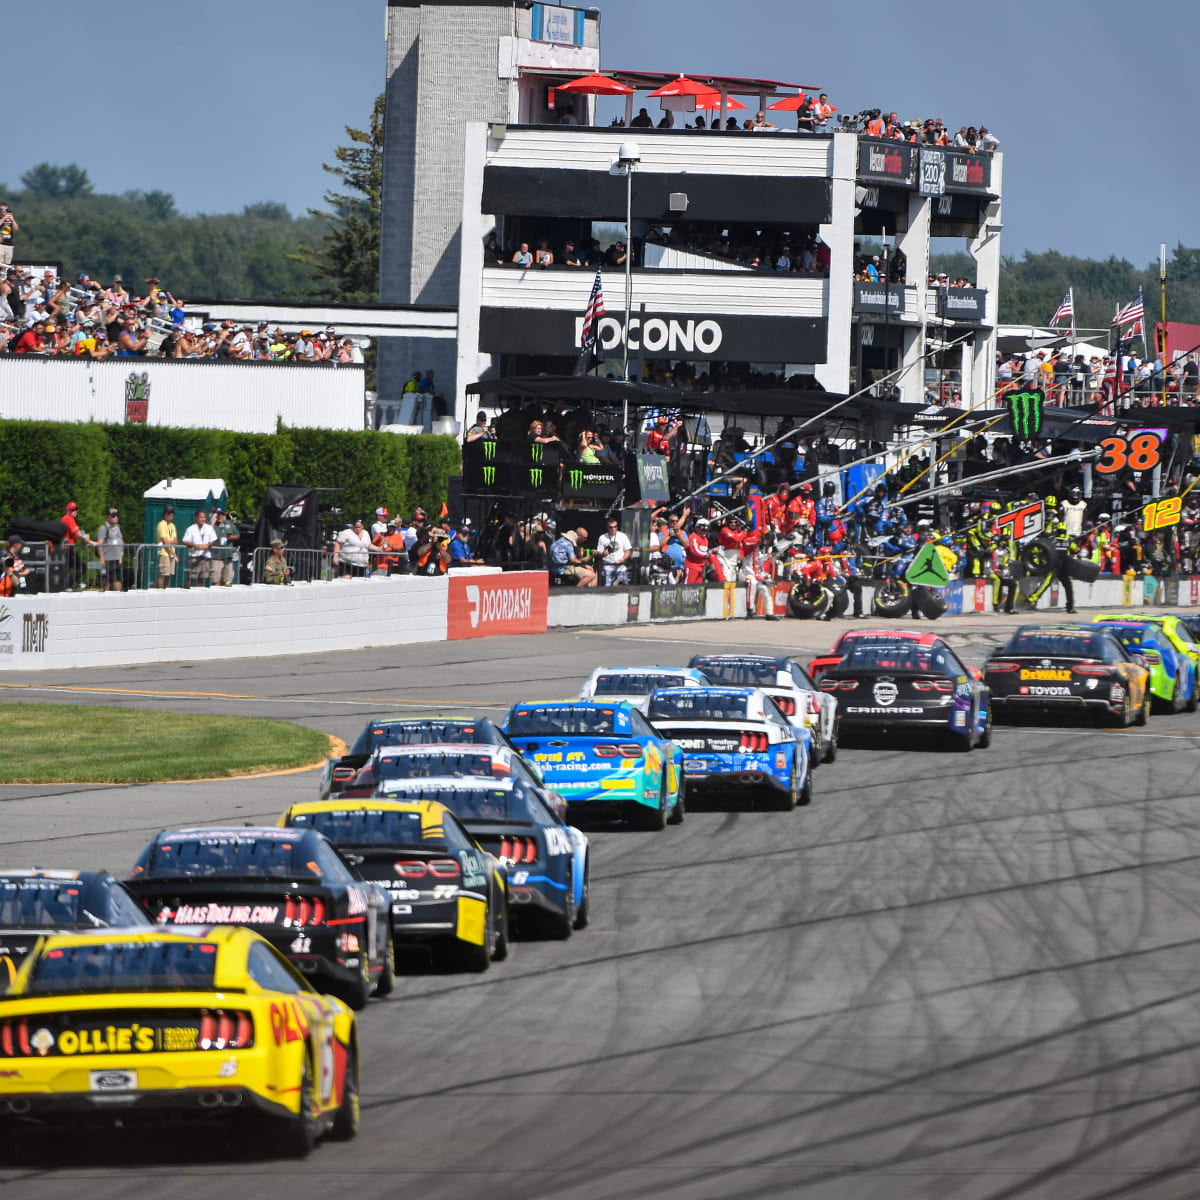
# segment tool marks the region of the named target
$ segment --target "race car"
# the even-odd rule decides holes
[[[702,672],[689,668],[674,668],[658,666],[635,667],[597,668],[582,689],[579,698],[583,700],[596,700],[611,704],[624,700],[645,713],[650,694],[658,688],[674,687],[705,686],[712,682]]]
[[[403,719],[381,718],[369,721],[346,755],[327,760],[318,783],[318,794],[322,799],[339,794],[344,788],[353,784],[360,770],[379,747],[430,744],[463,744],[506,745],[507,741],[492,721],[487,719],[457,718],[425,718]]]
[[[381,997],[390,994],[395,984],[388,891],[364,879],[323,836],[309,829],[236,826],[173,829],[158,833],[139,858],[127,885],[157,925],[240,924],[256,929],[304,974],[344,999],[354,1009],[363,1009],[372,990]]]
[[[537,925],[551,937],[568,938],[573,929],[583,929],[590,919],[590,879],[589,846],[586,834],[565,822],[566,806],[556,794],[532,788],[520,780],[482,781],[474,778],[389,780],[383,786],[381,793],[396,801],[436,801],[451,811],[462,823],[468,834],[507,869],[507,892],[510,918],[525,932],[528,925]]]
[[[965,666],[942,638],[932,634],[870,629],[839,640],[837,662],[822,669],[821,689],[837,696],[843,736],[850,730],[885,733],[894,731],[921,732],[947,736],[955,748],[966,751],[991,745],[992,707],[980,670]]]
[[[660,830],[668,820],[675,825],[684,820],[685,802],[681,752],[668,738],[661,735],[636,708],[627,702],[568,701],[544,703],[519,703],[511,709],[502,727],[526,759],[533,763],[547,784],[563,796],[573,812],[594,815],[617,815],[650,829]]]
[[[808,674],[819,686],[822,675],[840,661],[845,646],[855,638],[875,636],[877,631],[858,629],[850,629],[841,634],[827,653],[810,660],[808,667]],[[925,634],[920,630],[899,630],[894,632],[894,636],[901,638],[919,639]]]
[[[684,774],[689,789],[766,793],[783,811],[811,803],[813,792],[813,762],[809,750],[811,740],[807,732],[792,725],[762,688],[711,687],[698,689],[662,689],[652,695],[648,714],[655,727],[682,749]]]
[[[1200,646],[1193,637],[1190,626],[1184,618],[1166,614],[1148,614],[1135,611],[1117,614],[1099,614],[1092,619],[1096,623],[1118,621],[1142,622],[1156,625],[1161,629],[1176,652],[1189,658],[1196,669],[1200,672]]]
[[[225,1122],[250,1145],[297,1158],[306,1155],[321,1135],[352,1139],[359,1130],[359,1045],[354,1015],[336,998],[316,994],[265,939],[241,926],[163,929],[129,928],[51,935],[37,943],[0,1006],[0,1136],[19,1127],[58,1127],[67,1139],[85,1124],[120,1125],[168,1121]]]
[[[1177,650],[1162,627],[1151,621],[1107,619],[1096,623],[1112,630],[1125,649],[1138,661],[1142,662],[1150,669],[1149,684],[1152,708],[1156,702],[1161,712],[1177,713],[1185,708],[1190,713],[1198,710],[1196,667],[1188,655]]]
[[[279,824],[318,833],[355,858],[361,875],[376,881],[389,895],[393,943],[401,948],[424,947],[461,970],[482,971],[508,955],[509,930],[505,872],[500,861],[480,847],[447,807],[399,794],[396,799],[335,800],[294,804],[283,816]],[[389,781],[384,787],[396,786],[404,781]]]
[[[838,706],[835,698],[823,692],[802,667],[786,656],[744,655],[696,655],[690,661],[690,665],[704,672],[714,684],[726,686],[757,687],[773,698],[781,712],[795,724],[801,723],[812,735],[814,762],[834,762],[838,747]]]
[[[1089,712],[1119,726],[1146,724],[1150,704],[1149,669],[1126,650],[1112,629],[1095,624],[1023,625],[986,661],[985,676],[997,717],[1021,711]]]
[[[139,903],[114,876],[104,871],[0,869],[0,990],[13,981],[24,958],[40,937],[49,933],[118,926],[152,926]]]
[[[381,784],[388,780],[411,778],[472,777],[492,779],[520,778],[532,786],[543,787],[543,781],[534,767],[523,759],[517,748],[507,745],[472,743],[433,743],[378,747],[363,766],[357,768],[354,780],[342,786],[335,799],[368,798],[376,794]]]

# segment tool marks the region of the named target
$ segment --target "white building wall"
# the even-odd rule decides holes
[[[851,329],[853,312],[854,203],[857,165],[857,138],[849,134],[834,134],[825,170],[831,177],[831,222],[820,226],[820,235],[831,251],[830,272],[827,282],[826,303],[828,322],[828,336],[826,362],[815,367],[814,375],[828,392],[847,393],[850,386]]]

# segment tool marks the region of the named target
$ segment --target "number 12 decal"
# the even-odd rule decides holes
[[[1144,527],[1146,531],[1173,526],[1181,521],[1182,497],[1172,497],[1157,503],[1152,503],[1147,505],[1144,512]]]

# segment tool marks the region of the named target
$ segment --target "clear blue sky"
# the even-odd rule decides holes
[[[1200,5],[1193,0],[1014,1],[989,8],[930,2],[798,5],[794,0],[760,0],[742,7],[706,0],[596,0],[603,12],[602,53],[606,67],[764,77],[820,85],[840,109],[894,108],[902,119],[941,115],[950,126],[987,124],[1006,154],[1003,248],[1009,254],[1050,248],[1099,259],[1115,253],[1142,267],[1157,256],[1158,243],[1200,245],[1195,216],[1200,169],[1189,128],[1200,104],[1195,61],[1200,42]],[[18,187],[20,175],[35,162],[80,163],[101,191],[163,188],[185,212],[230,212],[257,200],[281,200],[297,213],[319,202],[329,179],[322,170],[349,124],[362,126],[383,83],[385,7],[381,0],[293,0],[288,5],[210,0],[198,7],[129,0],[125,4],[54,14],[34,4],[9,5],[5,18],[6,49],[15,56],[8,132],[0,140],[0,181]]]

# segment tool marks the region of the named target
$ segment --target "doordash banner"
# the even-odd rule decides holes
[[[538,633],[547,631],[548,597],[548,574],[533,571],[497,574],[465,572],[449,574],[448,638],[452,640],[514,634]]]

